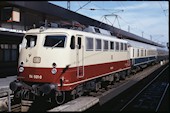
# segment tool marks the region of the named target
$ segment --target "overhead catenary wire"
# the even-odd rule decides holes
[[[118,16],[115,16],[115,18],[113,22],[111,21],[110,20],[110,19],[103,16],[102,16],[100,20],[103,22],[104,21],[107,23],[105,24],[110,24],[111,26],[115,25],[116,20],[117,20],[117,24],[120,29],[121,29],[121,25],[119,24],[122,24],[118,21],[120,21],[119,19],[123,20],[128,26],[128,30],[127,30],[128,32],[131,27],[131,32],[133,32],[133,30],[140,32],[138,31],[140,31],[143,37],[150,38],[151,34],[150,34],[146,32],[145,32],[138,27],[133,25],[125,20],[121,17],[122,18],[118,18]],[[88,2],[82,6],[81,7],[79,3],[80,9],[79,7],[76,11],[80,10],[81,9],[89,10],[93,11],[100,10],[98,11],[102,10],[110,13],[113,13],[112,9],[113,10],[115,10],[113,11],[118,12],[126,10],[126,6],[122,3],[124,2],[120,2],[119,5],[120,5],[122,9],[121,10],[117,10],[113,8],[104,8],[97,5],[95,4],[97,3],[89,2],[91,1]],[[88,4],[90,3],[97,7],[98,8],[86,8],[84,7]],[[144,25],[140,23],[140,21],[137,23],[141,25],[139,26],[143,26]],[[134,18],[136,18],[135,15]],[[161,4],[160,5],[161,7]],[[163,11],[163,8],[162,9]],[[165,13],[165,10],[164,11]]]
[[[127,25],[128,23],[128,30],[130,26],[131,28],[132,26],[132,30],[134,27],[135,31],[136,29],[140,31],[141,33],[142,31],[142,38],[144,34],[148,36],[150,36],[150,34],[146,33],[142,30],[136,26],[133,25],[128,22],[122,18],[121,18]],[[122,1],[119,2],[125,11],[126,7]],[[144,26],[139,20],[138,22],[139,25],[140,23],[140,26]],[[135,18],[137,21],[138,19],[135,17],[137,16],[132,17]]]
[[[135,25],[131,26],[133,25],[123,19],[121,16],[121,18],[120,18],[120,16],[119,17],[121,20],[122,19],[126,24],[129,24],[127,25],[135,29],[136,30],[137,29],[142,32],[142,36],[144,34],[148,36],[150,36],[150,34],[144,33],[143,30],[139,29],[140,28],[133,26]],[[122,5],[120,6],[124,8],[121,10],[122,12],[125,11],[126,7],[125,9],[125,5],[121,2]],[[108,12],[111,12],[107,10],[101,7],[100,7],[97,5],[93,3],[91,4],[93,4],[97,7],[103,9]],[[118,21],[118,27],[121,28],[120,23],[118,19],[118,18],[115,18],[114,23],[116,19]],[[113,27],[114,22],[113,24],[111,24]],[[140,24],[143,26],[141,23]],[[134,18],[136,18],[135,16]],[[108,18],[107,20],[109,20]],[[103,16],[102,15],[102,17],[103,17]],[[105,18],[105,20],[106,20],[106,19]]]
[[[154,36],[147,33],[135,26],[130,24],[122,18],[121,18],[124,22],[128,23],[128,32],[130,28],[131,25],[132,29],[137,30],[138,30],[142,32],[142,38],[143,36],[143,35],[147,35],[145,36],[149,38],[150,35],[151,37]],[[162,5],[159,3],[159,5],[160,5],[162,10],[163,10],[165,15],[166,15],[167,17],[166,12],[168,9],[163,9]],[[122,1],[120,1],[120,3],[124,10],[126,10],[126,7]],[[144,26],[139,20],[138,23],[139,24],[141,25],[139,26]],[[134,17],[137,21],[139,19],[137,19],[135,15]],[[134,29],[134,28],[135,28],[136,29]],[[154,40],[155,42],[155,39]]]
[[[88,2],[75,11],[76,12],[84,7],[92,1],[88,1]]]

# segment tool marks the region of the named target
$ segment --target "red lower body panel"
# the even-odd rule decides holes
[[[74,89],[77,85],[90,80],[115,72],[125,70],[131,67],[130,66],[129,60],[124,60],[126,61],[123,61],[107,63],[92,65],[90,65],[82,67],[83,66],[79,67],[69,68],[64,72],[66,73],[62,73],[64,68],[57,68],[57,72],[54,76],[51,72],[52,68],[47,68],[29,67],[24,67],[24,72],[20,73],[19,74],[19,79],[23,81],[33,82],[50,83],[58,84],[58,90],[70,90]],[[63,81],[63,84],[61,88],[60,83],[60,79],[64,80]],[[84,71],[84,75],[83,73]]]

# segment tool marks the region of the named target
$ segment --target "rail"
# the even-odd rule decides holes
[[[130,105],[130,103],[132,103],[145,89],[147,88],[155,81],[156,81],[159,76],[169,67],[169,65],[167,66],[159,73],[158,74],[155,78],[151,81],[138,93],[125,105],[119,110],[122,111],[126,108],[128,108],[126,107]],[[162,96],[161,95],[161,99],[158,104],[156,108],[156,112],[157,112],[161,102],[162,102],[163,96],[164,98],[165,92],[166,92],[169,85],[170,84],[168,84],[165,89]]]

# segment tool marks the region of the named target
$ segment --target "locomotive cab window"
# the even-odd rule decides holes
[[[59,48],[64,48],[65,44],[66,36],[62,35],[50,35],[45,37],[45,41],[44,46],[46,47]]]
[[[37,36],[35,35],[26,35],[24,39],[23,38],[22,47],[26,48],[24,47],[28,48],[31,48],[35,46],[37,41]]]

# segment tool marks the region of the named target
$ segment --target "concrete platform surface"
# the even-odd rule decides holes
[[[60,106],[54,108],[48,111],[49,112],[58,112],[59,111],[61,112],[64,111],[62,112],[67,111],[73,111],[71,112],[78,111],[84,111],[89,108],[98,103],[99,101],[100,100],[96,97],[82,97],[84,96],[80,97],[76,99],[66,103]]]
[[[4,78],[0,78],[0,87],[10,86],[9,85],[9,83],[16,79],[16,75],[14,76],[9,76]]]
[[[10,77],[0,78],[0,97],[7,95],[8,90],[11,94],[12,92],[9,88],[9,86],[10,82],[14,81],[16,78],[16,76],[8,76]]]

